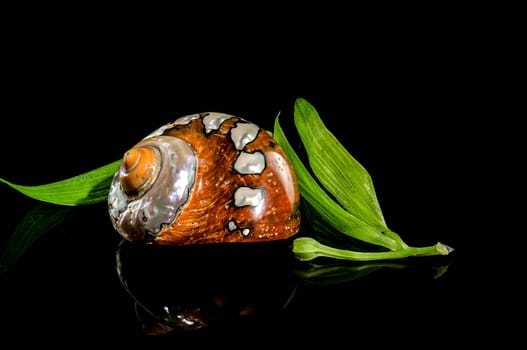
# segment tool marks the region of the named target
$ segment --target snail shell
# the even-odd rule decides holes
[[[202,113],[184,116],[155,130],[126,152],[111,184],[108,199],[109,213],[114,227],[121,236],[130,241],[142,240],[165,245],[179,245],[226,242],[261,242],[289,238],[299,231],[300,221],[298,184],[294,170],[283,151],[270,134],[255,124],[236,116],[219,113]]]

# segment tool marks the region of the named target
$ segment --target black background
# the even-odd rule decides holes
[[[515,47],[489,22],[467,21],[467,17],[449,14],[384,22],[389,15],[356,24],[351,18],[326,19],[332,26],[321,25],[322,14],[269,16],[257,25],[247,18],[232,21],[194,17],[183,25],[178,18],[159,20],[158,26],[146,25],[135,17],[129,23],[115,24],[111,16],[102,23],[75,17],[62,21],[47,21],[36,12],[5,28],[1,85],[2,153],[0,177],[21,184],[41,184],[71,177],[119,159],[125,150],[156,128],[183,115],[199,112],[218,111],[240,116],[271,130],[278,112],[287,132],[293,133],[292,117],[295,99],[302,96],[316,108],[325,124],[371,174],[388,226],[412,245],[428,245],[440,241],[456,249],[449,256],[411,259],[405,269],[384,269],[350,282],[324,287],[300,286],[288,307],[255,325],[222,324],[221,331],[199,334],[179,333],[158,337],[144,336],[134,312],[133,302],[120,283],[115,269],[115,253],[120,239],[109,224],[105,204],[76,209],[75,216],[38,241],[12,270],[0,277],[0,333],[3,339],[44,344],[83,342],[129,344],[198,344],[209,341],[245,344],[287,342],[299,344],[324,341],[332,345],[359,342],[370,344],[451,344],[455,341],[514,343],[524,315],[523,282],[525,274],[520,211],[516,203],[520,198],[521,129],[516,125],[520,115],[510,106],[518,96],[507,79],[514,81]],[[2,247],[34,201],[2,185]],[[192,265],[207,268],[207,256],[199,253]],[[449,266],[444,275],[434,278],[439,267]],[[178,285],[177,276],[166,275],[171,285]]]

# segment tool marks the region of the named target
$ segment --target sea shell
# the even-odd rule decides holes
[[[242,118],[227,114],[211,112],[184,116],[155,130],[125,153],[121,164],[113,179],[108,196],[109,213],[114,227],[121,236],[130,241],[140,240],[165,245],[180,245],[229,242],[262,242],[288,238],[298,233],[300,225],[299,194],[297,179],[291,164],[282,149],[268,132],[255,124]]]

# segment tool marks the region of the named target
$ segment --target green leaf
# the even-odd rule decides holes
[[[0,181],[19,191],[27,196],[41,201],[60,205],[73,206],[93,204],[107,200],[110,183],[122,160],[118,160],[106,165],[79,175],[64,180],[46,184],[29,186],[16,184],[0,178]]]
[[[306,151],[311,170],[319,182],[317,182],[292,148],[287,139],[276,116],[273,135],[289,158],[296,172],[301,196],[326,223],[347,236],[388,249],[389,251],[368,249],[358,250],[343,248],[341,240],[330,230],[320,230],[326,233],[323,240],[328,243],[322,243],[313,237],[296,237],[293,242],[293,252],[299,261],[308,261],[321,257],[344,260],[367,261],[398,259],[414,256],[448,255],[454,249],[439,242],[434,245],[422,247],[410,247],[394,232],[387,227],[375,193],[372,179],[364,167],[355,159],[349,153],[326,127],[316,111],[308,102],[302,99],[296,99],[294,117],[295,125]],[[320,228],[320,222],[316,221],[318,228]]]
[[[299,135],[305,147],[311,169],[320,182],[346,210],[367,224],[377,226],[382,230],[387,228],[374,188],[373,182],[368,172],[346,149],[328,129],[322,121],[318,113],[312,105],[300,97],[295,103],[294,120]]]
[[[0,259],[0,274],[5,272],[12,267],[29,248],[31,245],[46,233],[64,221],[72,212],[74,208],[67,206],[58,206],[48,203],[41,202],[32,207],[25,215],[16,228],[11,237]]]
[[[385,235],[374,227],[367,224],[346,210],[332,199],[320,186],[311,175],[291,146],[282,129],[279,122],[278,115],[275,120],[273,134],[277,142],[282,148],[291,162],[297,176],[300,193],[302,197],[309,202],[327,223],[342,233],[357,239],[393,250],[397,249],[400,245],[397,241],[392,238]]]

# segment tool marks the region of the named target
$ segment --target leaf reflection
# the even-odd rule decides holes
[[[299,278],[303,285],[315,287],[333,286],[350,282],[379,271],[390,269],[400,270],[412,267],[431,271],[433,279],[439,279],[448,269],[450,263],[426,265],[407,260],[393,260],[366,262],[352,262],[348,261],[336,262],[332,260],[321,259],[316,262],[312,261],[302,262],[295,267],[294,272]]]
[[[56,205],[43,202],[39,202],[29,210],[18,224],[8,242],[0,259],[0,274],[4,273],[13,267],[19,260],[24,253],[29,249],[31,245],[45,234],[66,220],[73,212],[75,208]]]
[[[335,285],[349,282],[365,276],[382,269],[388,268],[393,269],[401,269],[406,267],[406,264],[399,262],[376,262],[354,263],[345,262],[337,263],[322,263],[306,262],[299,265],[295,270],[296,275],[300,277],[303,283],[303,284],[313,286],[324,286]]]

